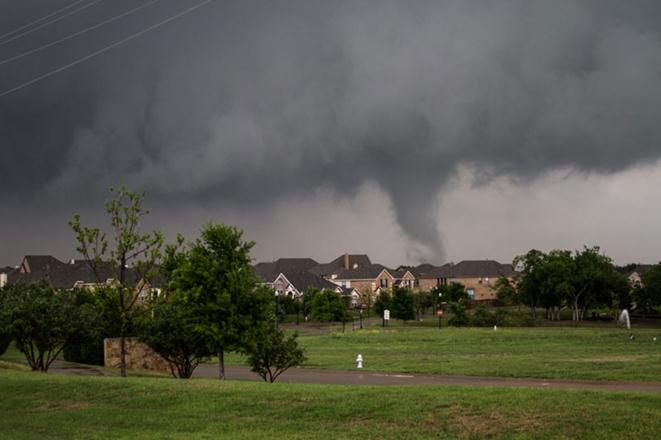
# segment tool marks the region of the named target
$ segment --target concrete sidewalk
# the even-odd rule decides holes
[[[661,382],[631,382],[566,380],[546,379],[485,377],[475,376],[424,375],[420,374],[393,373],[360,371],[346,371],[299,368],[295,368],[287,371],[278,378],[278,382],[322,384],[361,385],[436,385],[523,388],[537,388],[570,389],[584,390],[661,392]],[[246,366],[226,366],[226,378],[232,380],[263,380]],[[196,369],[194,377],[216,378],[218,373],[217,365],[203,364]]]

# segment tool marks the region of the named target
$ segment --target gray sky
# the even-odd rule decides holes
[[[90,223],[102,222],[101,208],[109,186],[121,184],[145,192],[153,214],[147,225],[193,238],[200,225],[210,220],[236,224],[258,243],[254,255],[262,261],[283,256],[310,256],[323,262],[346,251],[367,253],[385,264],[456,261],[468,258],[495,258],[505,261],[532,248],[575,248],[596,243],[619,262],[661,260],[658,192],[661,182],[661,6],[655,1],[343,1],[216,1],[193,13],[89,61],[0,99],[0,264],[15,264],[23,253],[50,253],[64,259],[74,255],[74,242],[65,222],[77,211]],[[186,9],[199,0],[164,0],[83,36],[7,64],[2,61],[134,8],[148,0],[103,0],[79,13],[11,42],[0,37],[0,92],[88,54]],[[8,0],[0,4],[0,35],[69,4],[74,0]]]

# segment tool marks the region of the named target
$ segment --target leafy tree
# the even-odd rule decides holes
[[[393,288],[392,309],[393,318],[405,321],[415,319],[415,311],[413,294],[410,289],[404,288]]]
[[[466,312],[466,307],[464,303],[452,301],[448,303],[447,307],[451,315],[447,322],[451,325],[459,327],[468,325],[469,321],[470,321]]]
[[[249,351],[248,361],[252,371],[260,375],[264,381],[275,382],[278,377],[288,369],[300,365],[305,361],[304,350],[298,346],[296,339],[297,333],[285,338],[284,332],[274,323],[265,328],[263,335],[258,339],[256,345]]]
[[[456,282],[452,282],[445,285],[438,285],[433,288],[431,292],[433,297],[437,300],[439,307],[442,302],[467,302],[471,300],[465,288],[462,284]]]
[[[194,313],[194,309],[174,295],[166,300],[158,300],[151,306],[152,317],[144,327],[140,339],[154,350],[170,364],[172,376],[182,378],[190,378],[197,366],[211,355],[207,342],[202,335],[196,328],[197,324],[197,317]]]
[[[539,269],[543,264],[545,256],[543,252],[533,249],[524,255],[518,256],[513,260],[513,267],[520,268],[521,276],[517,284],[520,301],[527,304],[530,308],[533,319],[536,317],[536,309],[539,305],[540,301],[540,291],[539,287],[542,281],[542,278]]]
[[[573,275],[573,288],[569,290],[570,303],[573,309],[573,320],[577,321],[582,320],[588,307],[593,305],[606,304],[610,305],[613,289],[612,283],[616,270],[610,258],[604,255],[599,253],[600,248],[595,246],[591,248],[586,247],[580,252],[576,252],[574,257],[575,267]]]
[[[392,307],[392,296],[388,290],[382,289],[379,294],[374,303],[374,309],[382,318],[384,310],[390,310]]]
[[[312,316],[314,320],[325,322],[342,322],[344,324],[351,318],[344,301],[338,293],[328,289],[324,289],[320,293],[316,294],[312,302]]]
[[[308,287],[308,289],[304,292],[303,297],[303,302],[302,304],[303,312],[306,317],[311,316],[312,312],[312,306],[315,296],[320,293],[319,289],[312,287]]]
[[[651,312],[656,307],[661,305],[661,262],[651,268],[642,275],[642,287],[634,290],[634,298],[636,302],[637,308],[645,312]]]
[[[106,233],[99,228],[82,227],[80,217],[77,213],[69,223],[75,234],[78,245],[77,250],[84,258],[96,277],[99,284],[103,284],[111,276],[114,282],[112,286],[117,292],[117,312],[119,318],[120,356],[121,377],[126,377],[126,339],[131,324],[130,320],[131,312],[138,299],[137,283],[153,275],[157,264],[161,256],[161,249],[163,242],[163,236],[160,232],[142,233],[140,229],[140,222],[150,212],[142,206],[144,193],[135,193],[121,187],[117,190],[111,188],[112,197],[105,205],[105,209],[110,218],[111,236],[109,241]]]
[[[260,325],[274,316],[274,296],[272,290],[262,287],[256,288],[257,281],[250,265],[250,251],[255,243],[242,240],[243,232],[231,226],[209,223],[202,228],[201,237],[187,247],[183,245],[183,238],[179,236],[177,245],[167,246],[163,267],[170,294],[175,294],[192,307],[197,320],[196,328],[211,350],[219,356],[219,379],[225,379],[224,354],[228,351],[245,352],[255,344]]]
[[[431,292],[419,291],[421,292],[413,292],[414,306],[416,316],[418,320],[422,320],[422,315],[426,313],[428,309],[432,307],[435,302],[433,296]]]
[[[496,281],[494,286],[496,289],[496,294],[499,301],[508,306],[521,304],[521,300],[519,295],[517,283],[518,279],[511,279],[507,277],[501,276]]]
[[[486,305],[481,304],[474,311],[470,321],[472,326],[479,327],[487,327],[491,326],[496,325],[497,319],[495,315],[490,312]]]
[[[276,308],[278,321],[281,322],[285,320],[288,315],[292,315],[298,313],[300,302],[287,295],[281,295],[277,296],[273,295],[276,302]]]
[[[66,344],[70,342],[74,336],[94,327],[97,317],[94,308],[87,305],[79,305],[77,299],[78,291],[57,291],[44,281],[34,284],[16,284],[3,289],[0,293],[0,321],[15,341],[18,349],[24,354],[29,365],[33,371],[37,370],[46,372],[62,351]]]
[[[111,286],[103,286],[92,291],[85,289],[80,289],[78,298],[79,304],[88,304],[96,310],[97,318],[93,329],[88,329],[75,335],[64,348],[63,356],[66,361],[96,365],[104,365],[104,339],[115,337],[121,333],[122,322],[119,299],[119,291]],[[146,318],[147,309],[143,307],[133,307],[127,311],[125,322],[127,335],[137,335],[141,333],[141,327]]]

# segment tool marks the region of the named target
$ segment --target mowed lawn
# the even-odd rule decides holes
[[[311,385],[229,381],[224,383],[208,379],[181,380],[150,378],[83,377],[5,370],[0,368],[0,438],[7,439],[61,438],[131,438],[188,439],[192,438],[271,439],[344,438],[384,439],[423,438],[657,438],[661,428],[661,395],[654,393],[621,393],[554,390],[403,386],[398,387]]]
[[[616,328],[498,328],[497,332],[490,328],[459,328],[445,327],[440,330],[433,328],[404,328],[388,329],[374,328],[357,331],[324,335],[300,336],[298,341],[306,349],[307,361],[305,367],[353,370],[357,354],[362,354],[365,361],[364,369],[372,371],[492,376],[604,380],[632,380],[661,381],[661,329],[634,329],[635,340],[630,340],[628,331]],[[239,356],[231,356],[230,361],[237,364],[243,361]]]

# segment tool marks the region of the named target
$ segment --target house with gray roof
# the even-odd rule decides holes
[[[471,297],[476,301],[492,301],[496,299],[495,281],[501,277],[513,278],[515,272],[510,264],[503,264],[493,260],[465,260],[455,264],[450,263],[434,268],[419,276],[418,282],[421,290],[430,290],[439,285],[448,284],[454,282],[462,284],[466,289]]]

